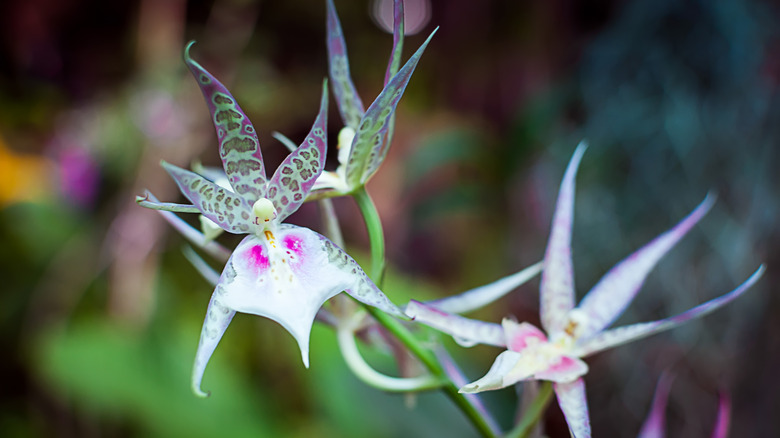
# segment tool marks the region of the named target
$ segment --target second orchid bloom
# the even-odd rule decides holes
[[[576,307],[571,250],[575,179],[578,166],[587,147],[581,143],[570,162],[561,185],[544,261],[540,291],[540,317],[545,332],[530,324],[504,319],[502,325],[473,320],[445,312],[433,305],[411,301],[405,312],[417,321],[438,329],[468,344],[480,343],[507,348],[496,359],[492,367],[484,377],[461,388],[461,392],[471,393],[507,387],[524,380],[545,380],[553,382],[559,403],[574,437],[581,438],[591,436],[583,376],[588,372],[588,365],[581,359],[597,352],[672,328],[689,320],[706,315],[741,295],[760,278],[764,270],[763,266],[733,291],[670,318],[611,329],[606,328],[622,314],[639,290],[646,277],[655,265],[711,208],[715,198],[709,196],[691,213],[674,227],[656,238],[615,266],[598,282]]]

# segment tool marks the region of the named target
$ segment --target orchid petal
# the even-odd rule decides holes
[[[346,169],[346,179],[349,185],[354,187],[365,183],[379,166],[386,153],[387,145],[385,141],[389,126],[389,122],[419,60],[431,39],[438,29],[437,27],[395,76],[391,80],[364,114],[356,131]]]
[[[668,396],[673,378],[670,374],[664,373],[659,380],[657,384],[651,410],[639,433],[638,438],[665,438],[665,421],[666,417],[665,412],[667,404]]]
[[[195,173],[170,164],[163,161],[162,165],[175,181],[182,193],[199,209],[202,214],[214,222],[226,231],[237,234],[248,233],[254,226],[252,219],[253,215],[251,207],[247,205],[243,198]]]
[[[191,166],[193,171],[218,185],[229,190],[233,190],[223,168],[204,166],[200,162],[196,162]]]
[[[575,355],[582,357],[670,329],[686,322],[706,315],[732,301],[749,289],[764,273],[765,268],[762,264],[747,280],[732,291],[675,316],[657,321],[635,324],[605,331],[586,339],[580,339],[575,347]]]
[[[472,346],[479,343],[501,347],[506,346],[504,331],[500,325],[467,318],[442,311],[435,307],[411,299],[405,309],[406,314],[414,320],[453,336],[457,342],[464,346]]]
[[[585,389],[584,380],[581,378],[569,383],[555,383],[554,388],[558,401],[560,407],[563,412],[571,433],[574,438],[587,438],[591,436],[591,430]]]
[[[389,83],[393,76],[397,73],[400,66],[401,60],[404,36],[404,0],[394,0],[394,18],[393,41],[393,45],[385,76],[384,83],[385,87]]]
[[[156,200],[152,200],[148,191],[142,196],[136,196],[136,203],[145,208],[155,210],[168,212],[191,213],[200,213],[200,210],[196,206],[183,204],[169,203],[163,203]]]
[[[555,212],[553,217],[550,235],[544,259],[544,268],[541,279],[540,292],[540,312],[542,325],[550,336],[554,338],[562,331],[567,323],[569,311],[574,307],[574,283],[571,252],[571,239],[573,219],[575,180],[578,166],[587,147],[583,141],[575,151],[567,168],[560,188]]]
[[[407,320],[410,318],[394,304],[389,299],[369,278],[355,260],[339,247],[324,236],[307,229],[305,230],[315,235],[320,239],[321,249],[319,256],[326,257],[330,265],[328,271],[325,275],[344,276],[350,284],[343,288],[345,292],[357,300],[401,319]]]
[[[640,289],[646,277],[656,264],[711,208],[714,202],[714,197],[709,194],[698,207],[674,227],[656,238],[615,266],[597,283],[581,302],[578,308],[585,316],[580,327],[578,327],[580,337],[587,337],[602,330],[618,318],[633,299]]]
[[[253,202],[264,196],[262,191],[265,186],[266,179],[262,156],[256,131],[248,118],[225,86],[189,56],[189,52],[194,42],[190,42],[185,49],[184,58],[185,62],[196,79],[208,106],[218,136],[220,156],[227,176],[231,185],[238,194]]]
[[[323,172],[327,150],[327,106],[328,102],[327,79],[323,83],[320,109],[316,119],[309,133],[303,143],[294,151],[288,155],[278,168],[269,182],[266,197],[273,202],[277,212],[276,220],[280,222],[299,208],[306,198],[317,178]]]
[[[459,392],[464,393],[475,393],[490,390],[500,389],[514,384],[522,379],[512,379],[511,375],[516,366],[522,359],[522,354],[510,350],[506,350],[498,355],[487,374],[481,378],[460,388]],[[524,376],[529,377],[530,375]]]
[[[564,355],[546,369],[533,375],[534,379],[542,380],[546,380],[558,383],[565,383],[570,382],[582,376],[588,372],[588,367],[586,363],[576,357]]]
[[[268,318],[282,325],[296,340],[299,345],[304,364],[308,367],[309,338],[312,325],[318,310],[328,299],[345,290],[359,300],[389,313],[405,317],[370,281],[354,260],[341,251],[334,251],[335,246],[323,236],[305,228],[288,225],[280,228],[274,233],[266,230],[264,239],[254,235],[247,236],[237,247],[225,267],[214,294],[224,306],[238,312],[254,314]]]
[[[201,390],[201,383],[204,372],[210,358],[235,314],[235,311],[221,303],[218,295],[216,292],[210,300],[203,325],[194,363],[193,368],[191,384],[193,392],[198,396],[205,397],[210,394]]]
[[[350,71],[346,45],[339,19],[332,0],[327,0],[327,43],[330,78],[332,78],[333,90],[342,119],[345,125],[357,130],[365,111],[361,100],[352,81]]]
[[[462,293],[457,295],[427,302],[428,305],[435,307],[440,310],[451,313],[466,313],[480,308],[497,300],[526,282],[541,272],[543,263],[539,262],[516,273],[505,277],[494,282]]]
[[[547,342],[547,336],[540,330],[528,322],[518,323],[509,319],[502,320],[502,326],[506,342],[507,349],[520,353],[528,347],[542,343]]]
[[[203,234],[191,226],[172,212],[158,210],[165,220],[175,228],[182,236],[195,245],[201,248],[213,257],[221,261],[226,261],[229,257],[231,253],[228,249],[216,242],[207,240]],[[152,202],[159,204],[158,200],[154,195],[147,191],[145,197]]]
[[[727,438],[730,426],[731,408],[731,400],[727,393],[720,394],[716,424],[711,437],[714,438]]]

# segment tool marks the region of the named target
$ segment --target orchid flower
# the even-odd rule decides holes
[[[364,186],[382,163],[388,151],[393,129],[395,109],[406,88],[422,54],[436,30],[424,42],[399,71],[403,41],[404,25],[403,0],[394,0],[394,41],[384,80],[384,89],[366,111],[351,79],[346,46],[339,20],[332,0],[327,0],[327,46],[329,57],[329,71],[336,100],[345,126],[338,135],[339,152],[338,157],[339,165],[336,171],[325,171],[317,180],[310,196],[311,199],[344,195],[352,193],[357,189]]]
[[[299,345],[304,364],[308,367],[309,336],[315,315],[324,302],[343,290],[359,301],[401,318],[406,317],[376,286],[351,257],[325,237],[309,229],[281,223],[302,204],[323,169],[326,154],[327,122],[327,81],[324,82],[319,114],[304,142],[284,160],[270,179],[266,177],[257,135],[254,128],[233,97],[221,83],[189,56],[190,42],[185,51],[185,62],[195,77],[207,103],[217,132],[220,156],[230,186],[226,188],[198,174],[167,163],[162,163],[191,205],[161,204],[142,197],[141,205],[162,210],[200,213],[226,231],[235,234],[248,234],[232,253],[218,281],[208,307],[193,368],[192,387],[196,394],[206,396],[200,385],[205,368],[213,352],[236,312],[255,314],[274,320],[291,333]]]
[[[704,316],[740,296],[760,278],[764,270],[763,265],[747,280],[731,292],[670,318],[605,330],[609,325],[619,317],[640,289],[647,275],[664,254],[672,248],[710,209],[715,199],[709,195],[697,208],[674,227],[661,235],[612,268],[587,294],[578,307],[574,308],[574,284],[570,241],[573,217],[575,175],[586,146],[582,143],[577,149],[566,170],[560,190],[547,249],[545,254],[540,289],[541,321],[546,333],[531,324],[504,319],[501,325],[474,320],[447,313],[436,307],[413,301],[406,308],[407,315],[418,321],[452,335],[457,339],[468,344],[480,343],[508,348],[496,358],[493,365],[484,377],[461,388],[460,392],[471,393],[502,388],[530,379],[553,381],[558,401],[573,435],[578,438],[591,436],[583,376],[589,368],[582,358],[598,352],[672,328],[692,319]]]
[[[655,395],[653,401],[652,408],[639,433],[637,438],[662,438],[666,437],[665,428],[666,419],[665,412],[673,378],[668,374],[664,373],[657,383]],[[730,420],[731,404],[730,398],[726,393],[721,393],[719,398],[717,418],[710,438],[726,438],[728,434]]]

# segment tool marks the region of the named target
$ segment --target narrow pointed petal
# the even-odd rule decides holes
[[[352,81],[350,71],[346,45],[339,19],[332,0],[327,0],[327,42],[329,71],[334,93],[344,124],[356,130],[365,111],[361,100]]]
[[[296,150],[289,154],[278,168],[269,182],[266,197],[272,201],[277,211],[276,221],[280,222],[297,210],[304,201],[318,177],[323,172],[327,150],[327,110],[328,98],[327,80],[323,82],[321,103],[318,115],[309,133],[303,143]]]
[[[659,380],[656,387],[655,395],[653,399],[652,408],[639,433],[638,438],[665,438],[665,428],[666,418],[665,414],[668,397],[673,379],[670,374],[664,373]]]
[[[491,303],[507,294],[534,277],[541,272],[543,263],[539,262],[516,273],[505,277],[494,282],[462,293],[457,295],[427,302],[427,304],[443,311],[456,314],[469,312],[480,308]]]
[[[182,193],[199,209],[202,214],[214,222],[226,231],[237,234],[247,233],[255,227],[252,221],[253,215],[251,208],[242,197],[214,183],[195,173],[162,161],[163,166],[175,181]]]
[[[290,152],[294,152],[298,146],[293,141],[283,134],[279,132],[272,132],[272,137],[283,144]]]
[[[188,245],[185,245],[182,250],[185,257],[210,285],[215,286],[218,282],[220,275]]]
[[[442,311],[435,307],[412,300],[407,305],[405,309],[406,314],[416,321],[427,325],[452,336],[463,346],[472,346],[478,343],[502,347],[506,346],[504,331],[501,325],[467,318]]]
[[[386,86],[397,73],[401,63],[404,35],[405,29],[404,4],[404,0],[394,0],[394,18],[393,41],[393,45],[385,76],[384,85]]]
[[[507,349],[520,353],[527,348],[542,343],[547,342],[547,337],[541,330],[531,324],[526,322],[518,323],[509,319],[504,319],[502,323]]]
[[[212,296],[208,306],[205,319],[203,324],[199,343],[193,368],[191,385],[194,393],[199,396],[205,397],[210,394],[201,390],[201,383],[204,372],[209,360],[236,312],[221,304],[216,292]]]
[[[522,355],[516,352],[507,350],[499,354],[488,372],[485,376],[474,382],[468,384],[460,388],[459,392],[464,393],[476,393],[484,391],[500,389],[514,384],[522,379],[508,379],[507,377],[511,375],[513,370],[522,359]],[[529,375],[524,377],[531,377]]]
[[[640,289],[647,276],[661,258],[709,211],[714,202],[714,196],[708,195],[698,207],[674,227],[656,238],[615,266],[600,280],[584,298],[578,307],[585,317],[578,328],[580,336],[585,338],[604,329],[620,316],[633,299]]]
[[[731,412],[731,400],[728,394],[724,393],[720,395],[717,418],[714,430],[711,436],[713,438],[727,438],[729,433]]]
[[[230,183],[236,192],[253,202],[262,197],[266,179],[262,156],[256,131],[248,118],[225,86],[189,56],[189,52],[194,42],[190,42],[185,49],[184,60],[198,83],[210,112],[217,134],[221,159]]]
[[[555,383],[554,388],[558,401],[560,407],[563,412],[571,433],[574,438],[587,438],[591,437],[591,430],[584,381],[581,377],[571,383]]]
[[[136,203],[145,208],[155,210],[168,212],[191,213],[200,213],[199,209],[193,205],[170,203],[163,203],[156,200],[152,200],[150,192],[146,192],[143,196],[136,196]]]
[[[356,131],[346,169],[346,180],[351,186],[355,187],[365,183],[379,166],[386,153],[386,137],[394,111],[408,84],[412,74],[422,54],[436,31],[435,29],[415,53],[392,79],[370,106],[361,120],[360,124]]]
[[[575,179],[578,167],[587,146],[583,141],[577,148],[567,168],[560,188],[555,212],[553,216],[550,235],[544,259],[544,265],[540,288],[540,312],[542,325],[549,335],[554,338],[563,330],[567,323],[568,313],[574,306],[575,293],[571,252],[571,239],[573,220],[573,215],[575,184]]]
[[[214,258],[221,261],[227,261],[231,253],[227,248],[214,241],[208,241],[202,233],[191,226],[172,212],[164,211],[160,210],[159,212],[167,222],[173,226],[180,234],[193,244],[201,248]],[[157,199],[150,191],[145,194],[151,202],[158,203]]]
[[[706,315],[712,312],[735,299],[748,290],[763,274],[765,268],[763,265],[742,284],[732,291],[726,294],[695,307],[675,316],[657,321],[635,324],[605,331],[585,339],[580,339],[575,347],[574,354],[582,357],[670,329],[686,322]]]

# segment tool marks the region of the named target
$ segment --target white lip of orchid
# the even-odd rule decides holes
[[[259,198],[253,205],[252,210],[256,217],[255,220],[255,224],[260,226],[264,230],[268,224],[277,217],[277,212],[271,200],[264,198]]]

